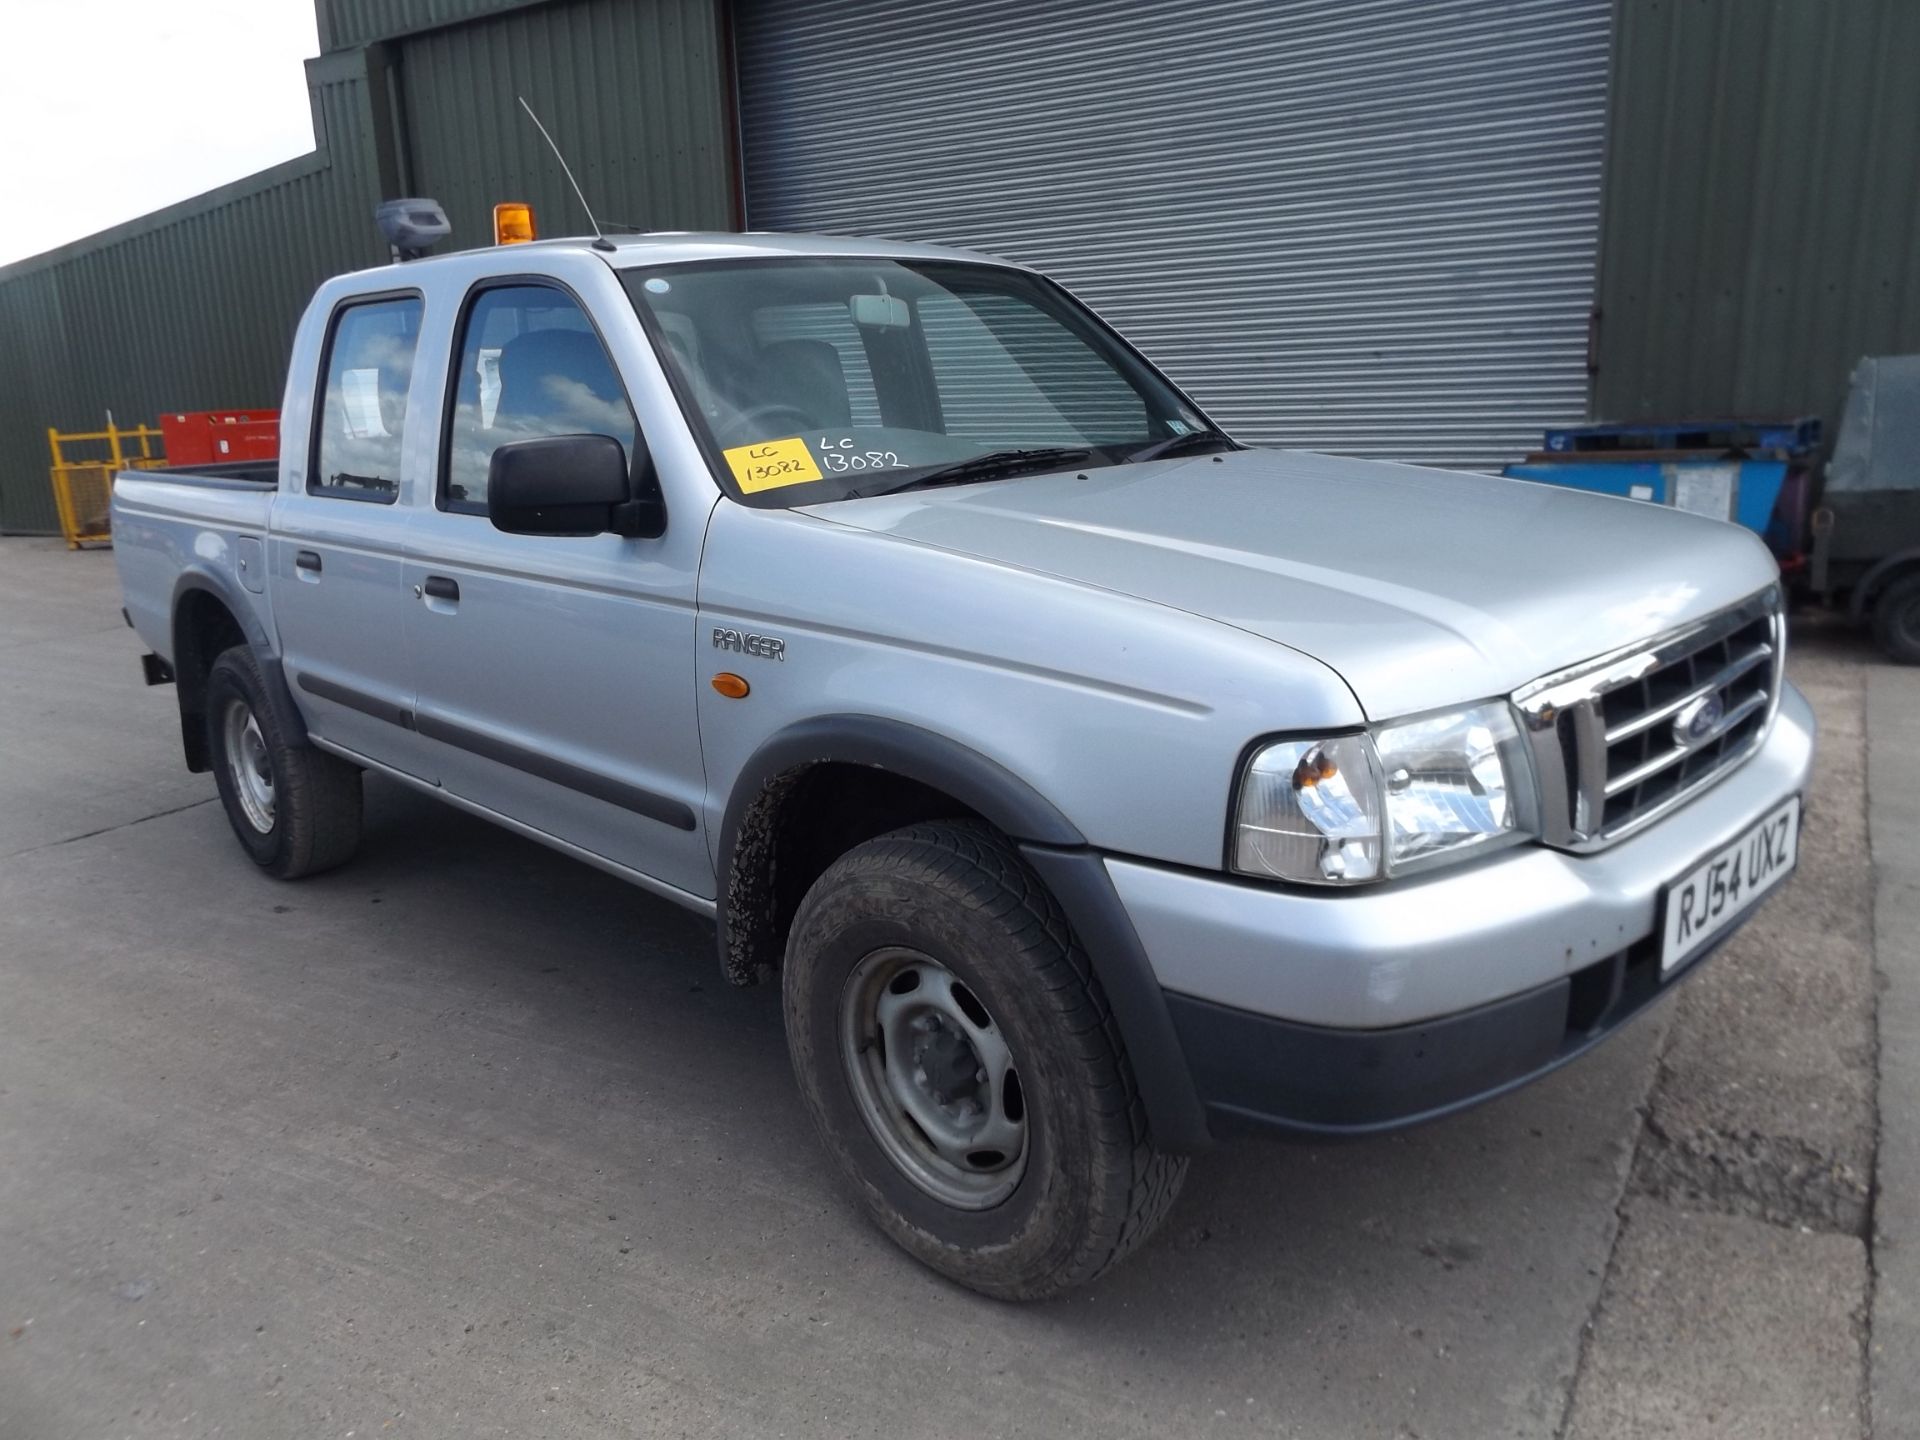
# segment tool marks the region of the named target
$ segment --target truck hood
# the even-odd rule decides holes
[[[1774,561],[1755,536],[1735,526],[1650,504],[1564,490],[1535,482],[1290,451],[1251,451],[1031,477],[835,503],[808,511],[821,519],[1125,594],[1209,618],[1315,657],[1342,675],[1371,719],[1382,719],[1509,692],[1534,679],[1689,622],[1757,591],[1778,578]]]

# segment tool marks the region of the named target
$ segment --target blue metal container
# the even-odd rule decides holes
[[[1544,450],[1555,454],[1623,450],[1736,450],[1778,456],[1804,456],[1819,450],[1823,424],[1817,416],[1777,419],[1721,418],[1699,420],[1596,423],[1550,429],[1544,433]]]
[[[1584,458],[1576,451],[1563,461],[1534,461],[1506,466],[1504,475],[1664,505],[1737,523],[1766,537],[1790,465],[1783,459],[1728,459],[1703,454],[1699,459],[1622,460],[1610,461]]]
[[[1589,424],[1547,430],[1542,451],[1504,469],[1504,475],[1659,504],[1736,523],[1760,534],[1783,560],[1799,552],[1811,473],[1822,439],[1821,422],[1812,416],[1780,419],[1724,418]]]

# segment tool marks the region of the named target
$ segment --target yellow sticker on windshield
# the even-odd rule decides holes
[[[729,448],[723,453],[741,490],[751,493],[820,480],[822,473],[803,440],[799,436]]]

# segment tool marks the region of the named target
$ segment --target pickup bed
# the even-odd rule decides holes
[[[241,847],[264,872],[289,880],[351,857],[365,772],[420,789],[712,917],[727,979],[781,984],[797,1086],[843,1179],[883,1230],[922,1262],[989,1295],[1032,1299],[1087,1281],[1135,1247],[1167,1212],[1193,1153],[1245,1125],[1309,1134],[1385,1131],[1489,1098],[1578,1057],[1696,968],[1792,870],[1813,743],[1810,710],[1788,684],[1778,572],[1757,539],[1731,526],[1650,506],[1480,476],[1244,447],[1059,285],[1025,269],[958,251],[853,240],[723,235],[545,242],[436,257],[327,281],[299,324],[285,393],[278,472],[120,475],[112,515],[126,604],[153,679],[176,682],[187,765],[212,771]]]

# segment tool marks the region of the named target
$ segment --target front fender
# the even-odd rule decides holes
[[[739,771],[722,826],[722,856],[732,855],[746,805],[769,783],[786,772],[811,764],[837,762],[876,766],[944,792],[984,817],[1011,838],[1055,846],[1084,846],[1085,837],[1059,810],[1023,780],[994,761],[949,738],[910,723],[872,715],[820,716],[790,724],[764,741]]]
[[[1076,826],[1039,792],[1003,766],[947,737],[905,722],[869,715],[838,715],[802,720],[768,737],[743,766],[728,801],[721,831],[717,918],[722,966],[735,980],[773,963],[784,940],[768,888],[757,878],[770,872],[774,812],[788,780],[821,763],[866,764],[940,792],[990,822],[1012,840],[1060,904],[1107,998],[1137,1079],[1156,1146],[1187,1154],[1211,1144],[1204,1111],[1152,966],[1100,860]]]

